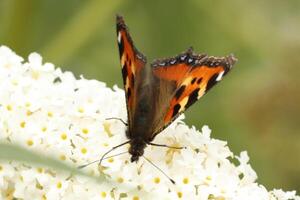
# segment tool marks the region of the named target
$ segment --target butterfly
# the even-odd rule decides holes
[[[117,15],[116,19],[117,39],[122,70],[122,74],[125,92],[127,109],[128,125],[126,132],[127,142],[117,146],[118,147],[130,143],[129,152],[131,155],[131,162],[136,162],[142,156],[147,145],[166,146],[152,143],[155,137],[171,124],[176,118],[205,94],[228,73],[237,60],[233,55],[222,57],[207,56],[206,54],[195,54],[192,48],[174,57],[155,60],[148,66],[146,56],[137,50],[129,33],[128,28],[125,23],[123,17]]]

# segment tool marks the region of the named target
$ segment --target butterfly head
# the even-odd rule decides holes
[[[129,152],[131,155],[131,162],[136,162],[140,159],[138,158],[144,154],[144,150],[146,146],[146,144],[144,140],[140,138],[136,138],[132,140],[131,139],[130,145]]]

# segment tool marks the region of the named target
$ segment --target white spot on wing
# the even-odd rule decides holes
[[[218,76],[216,79],[216,81],[220,81],[222,79],[224,72],[223,70]]]
[[[136,54],[136,55],[138,59],[142,59],[142,57],[138,54]]]
[[[121,41],[121,32],[119,32],[118,35],[118,43],[122,42]]]
[[[161,66],[165,66],[165,62],[162,62],[158,64]]]
[[[176,60],[177,59],[174,59],[170,61],[171,64],[175,64]]]
[[[188,56],[184,55],[179,58],[182,60],[182,61],[186,59],[185,58]]]

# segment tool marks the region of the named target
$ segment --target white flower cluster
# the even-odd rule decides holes
[[[30,165],[13,161],[0,161],[0,199],[36,199],[45,200],[68,199],[126,199],[135,200],[148,199],[229,200],[287,200],[291,199],[300,200],[295,191],[287,192],[280,190],[267,191],[265,187],[256,183],[257,176],[249,164],[249,158],[246,152],[242,152],[239,156],[234,156],[227,146],[226,142],[210,138],[210,130],[207,126],[203,127],[201,132],[184,124],[181,117],[155,139],[155,143],[188,147],[181,150],[168,148],[148,146],[145,150],[145,156],[177,182],[173,185],[164,175],[146,160],[142,156],[137,164],[129,161],[130,155],[127,153],[104,160],[101,168],[96,163],[81,170],[98,177],[100,173],[105,174],[106,180],[100,183],[88,178],[61,172],[50,168]],[[71,72],[63,72],[49,63],[43,64],[41,56],[35,53],[30,54],[28,61],[23,63],[23,59],[3,45],[0,49],[0,142],[16,144],[49,157],[53,157],[73,166],[79,166],[98,159],[107,151],[114,146],[126,141],[125,134],[126,127],[118,120],[105,120],[110,117],[118,117],[126,120],[126,108],[123,90],[116,87],[112,90],[103,83],[95,80],[87,80],[81,77],[78,81]],[[128,145],[116,150],[111,154],[116,154],[128,151]],[[240,164],[233,164],[232,160],[236,160]]]

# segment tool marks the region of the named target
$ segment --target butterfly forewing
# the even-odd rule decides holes
[[[186,51],[186,52],[175,57],[156,61],[152,63],[152,71],[155,82],[153,83],[155,91],[157,95],[154,107],[162,109],[156,114],[156,118],[154,119],[155,129],[152,136],[153,138],[173,121],[183,112],[200,98],[211,88],[225,76],[237,60],[232,56],[217,58],[219,57],[209,57],[203,54],[197,55],[193,53],[191,48]]]
[[[121,60],[122,72],[124,87],[126,95],[126,99],[128,116],[128,120],[129,130],[132,125],[135,113],[135,106],[137,103],[138,91],[138,87],[143,78],[144,75],[142,75],[146,62],[146,57],[136,49],[131,38],[129,34],[128,29],[124,22],[123,18],[121,16],[117,16],[117,37],[119,49],[120,59]]]

